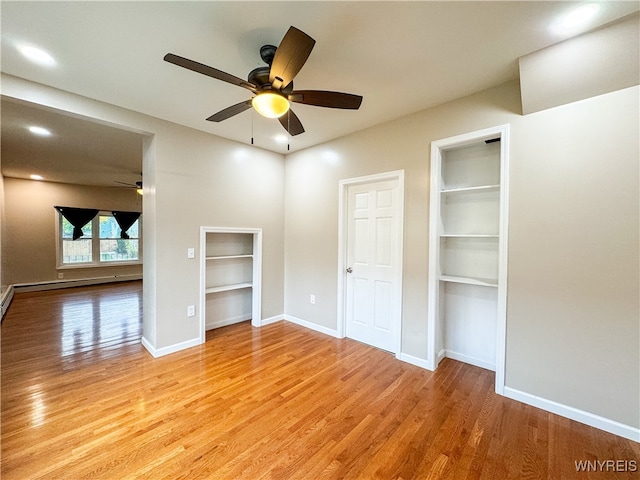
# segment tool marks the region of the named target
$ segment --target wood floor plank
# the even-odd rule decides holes
[[[435,373],[399,361],[387,353],[347,339],[336,339],[282,321],[257,329],[246,322],[207,332],[207,343],[155,360],[141,345],[142,288],[139,281],[114,285],[17,294],[0,327],[1,398],[1,473],[3,480],[46,479],[280,479],[402,479],[467,480],[637,478],[637,472],[577,472],[575,461],[613,460],[640,461],[639,444],[495,395],[492,372],[445,358]]]

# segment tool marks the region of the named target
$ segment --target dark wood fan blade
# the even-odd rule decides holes
[[[279,90],[288,85],[300,70],[305,63],[311,52],[315,44],[315,40],[295,27],[291,26],[283,38],[275,53],[271,67],[269,76],[269,80],[273,88]]]
[[[357,110],[361,105],[363,97],[358,95],[338,92],[315,90],[302,90],[298,91],[294,91],[288,96],[289,100],[298,103],[323,107],[343,109],[352,109]]]
[[[278,118],[281,124],[288,132],[291,136],[295,136],[304,133],[304,129],[299,119],[290,108],[287,113]]]
[[[205,120],[215,122],[220,122],[238,114],[243,112],[248,109],[250,109],[252,105],[251,100],[249,100],[231,106],[224,109],[211,116]]]
[[[168,62],[195,72],[223,81],[235,85],[248,89],[255,93],[257,87],[251,83],[245,80],[222,71],[195,61],[184,58],[173,54],[169,53],[165,55],[164,60]]]

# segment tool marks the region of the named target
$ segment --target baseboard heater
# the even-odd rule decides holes
[[[14,286],[10,285],[2,294],[0,298],[0,323],[4,315],[8,308],[13,298],[14,292]]]
[[[41,291],[57,289],[96,285],[100,284],[129,281],[142,280],[142,274],[132,274],[130,275],[124,275],[97,277],[81,279],[55,280],[51,281],[29,283],[25,283],[9,285],[0,298],[0,322],[11,302],[15,293]]]

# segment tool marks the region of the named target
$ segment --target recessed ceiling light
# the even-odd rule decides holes
[[[30,132],[36,135],[43,136],[50,136],[51,132],[47,129],[42,127],[36,126],[31,126],[27,128]]]
[[[43,179],[45,178],[40,175],[36,174],[33,174],[29,176],[32,180],[36,180],[38,181],[45,180]]]
[[[36,47],[26,45],[18,47],[19,51],[28,59],[33,62],[45,66],[52,66],[56,64],[55,59],[47,52],[43,50]]]
[[[560,19],[556,26],[556,30],[566,33],[575,31],[576,30],[587,25],[595,16],[600,11],[600,5],[593,3],[595,4],[585,4],[571,10]]]
[[[274,140],[278,143],[279,143],[283,144],[288,142],[288,138],[286,135],[280,134],[282,135],[276,135],[274,138]]]

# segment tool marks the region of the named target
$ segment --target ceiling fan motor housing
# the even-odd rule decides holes
[[[272,45],[265,45],[260,48],[260,55],[263,61],[269,65],[270,67],[273,61],[277,47]]]
[[[269,79],[271,66],[277,47],[272,45],[265,45],[260,48],[260,55],[262,59],[268,66],[257,67],[250,72],[247,79],[251,83],[257,86],[259,91],[273,90]],[[288,96],[293,90],[293,81],[286,86],[277,91]]]

